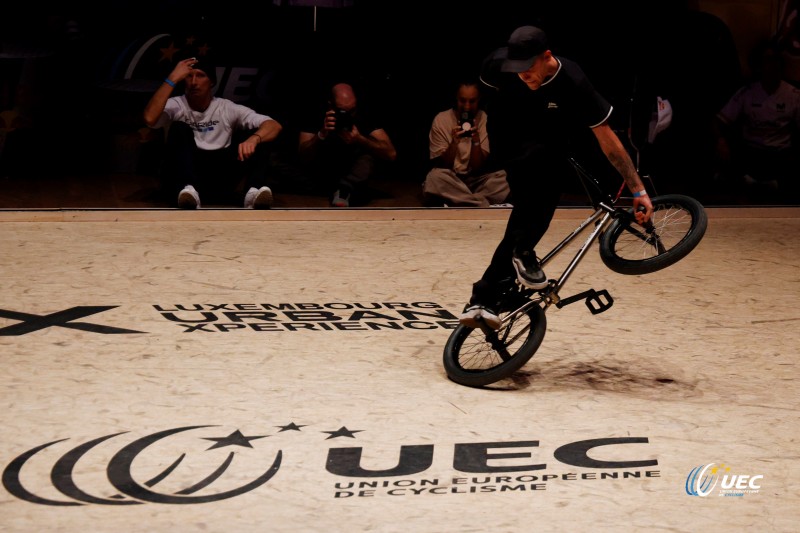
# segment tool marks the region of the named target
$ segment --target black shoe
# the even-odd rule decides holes
[[[532,289],[539,290],[546,288],[548,285],[547,277],[541,268],[535,254],[531,251],[520,251],[522,252],[515,251],[512,260],[519,282],[524,286]]]

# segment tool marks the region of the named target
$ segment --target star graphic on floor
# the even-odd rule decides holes
[[[307,426],[305,425],[298,425],[293,422],[289,424],[282,426],[274,426],[280,428],[281,428],[279,432],[287,431],[292,430],[296,431],[300,431],[300,428],[305,427]]]
[[[344,437],[355,438],[354,434],[364,430],[349,430],[343,426],[335,431],[323,431],[323,433],[327,433],[330,435],[325,439],[328,440],[334,438],[340,437]]]
[[[233,445],[252,448],[252,446],[249,441],[266,437],[267,436],[256,436],[246,437],[238,429],[226,437],[218,438],[202,438],[205,440],[215,441],[216,443],[207,450],[209,450]]]

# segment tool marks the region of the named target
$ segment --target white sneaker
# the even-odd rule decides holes
[[[502,322],[500,318],[491,310],[481,305],[473,305],[466,308],[463,313],[459,316],[459,322],[463,325],[475,329],[480,328],[482,323],[494,330],[499,328]]]
[[[266,186],[262,186],[259,190],[252,186],[245,195],[244,203],[244,207],[250,209],[268,209],[272,207],[273,195],[271,189]]]
[[[340,190],[336,190],[331,201],[331,207],[341,207],[346,208],[350,206],[350,194],[342,195]]]
[[[199,194],[192,185],[186,185],[180,192],[178,196],[178,207],[182,209],[195,209],[201,206]]]

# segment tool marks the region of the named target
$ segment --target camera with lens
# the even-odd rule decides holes
[[[350,111],[345,110],[337,108],[335,111],[335,129],[338,131],[350,131],[353,126],[353,117]]]

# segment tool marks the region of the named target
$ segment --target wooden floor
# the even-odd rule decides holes
[[[607,289],[616,301],[609,311],[594,316],[581,304],[550,310],[544,344],[510,387],[499,390],[465,388],[448,380],[441,364],[443,348],[475,280],[480,275],[504,229],[507,209],[215,210],[184,212],[168,209],[0,210],[0,279],[0,352],[3,358],[0,531],[418,532],[637,531],[796,531],[800,515],[798,443],[798,348],[800,344],[800,211],[785,209],[711,209],[708,233],[693,254],[664,271],[643,276],[624,276],[608,271],[591,251],[564,290]],[[560,209],[541,246],[555,244],[584,214],[580,209]]]

